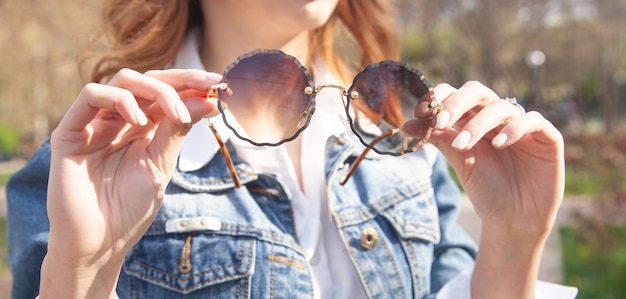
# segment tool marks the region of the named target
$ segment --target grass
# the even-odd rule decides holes
[[[565,178],[565,195],[589,195],[598,194],[601,190],[602,186],[605,185],[605,180],[601,177],[589,172],[584,172],[578,171],[570,167],[566,167]]]
[[[559,230],[561,238],[565,284],[579,287],[578,299],[592,298],[597,299],[611,299],[626,298],[626,255],[626,227],[609,227],[604,231],[606,240],[611,240],[602,245],[593,242],[589,242],[582,239],[574,227],[564,227]]]
[[[6,174],[0,174],[0,187],[6,185],[7,182],[9,178],[12,174],[13,173],[10,173]]]

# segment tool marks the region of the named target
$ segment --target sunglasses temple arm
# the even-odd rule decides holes
[[[373,140],[368,147],[366,147],[356,160],[352,164],[348,170],[340,180],[340,185],[343,186],[350,178],[354,173],[359,165],[369,152],[373,146],[374,146],[384,139],[395,134],[399,129],[393,129],[378,137]]]
[[[220,147],[220,149],[224,157],[230,172],[235,188],[240,188],[241,184],[241,182],[238,176],[233,162],[227,148],[224,143],[222,139],[216,129],[214,125],[209,121],[208,125],[216,139]]]
[[[369,148],[365,148],[359,157],[352,163],[350,167],[347,171],[342,177],[340,181],[340,185],[344,187],[345,184],[351,177],[354,173],[361,162],[366,156],[367,154],[371,149]]]

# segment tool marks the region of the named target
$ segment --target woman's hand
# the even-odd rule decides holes
[[[206,99],[208,88],[220,80],[222,76],[197,70],[175,70],[153,71],[143,74],[127,69],[117,73],[108,84],[87,84],[51,136],[51,166],[48,193],[48,213],[51,225],[48,251],[42,270],[42,295],[62,295],[66,297],[99,297],[104,294],[112,294],[125,253],[140,239],[159,210],[165,189],[171,177],[182,142],[192,123],[203,116],[218,113],[214,101]]]
[[[437,97],[443,104],[443,110],[438,116],[437,127],[430,141],[442,151],[455,171],[466,193],[472,202],[484,225],[495,228],[516,229],[543,234],[551,229],[556,212],[563,196],[564,186],[564,171],[563,138],[557,129],[539,113],[532,111],[525,114],[516,106],[504,100],[479,82],[470,82],[457,89],[445,84],[437,86],[435,90]]]
[[[538,112],[523,113],[520,108],[504,100],[482,84],[475,82],[470,82],[457,89],[445,84],[438,85],[435,89],[436,96],[443,104],[443,109],[438,116],[437,124],[430,141],[441,150],[454,169],[465,191],[482,221],[482,229],[479,253],[473,278],[472,291],[476,298],[506,298],[513,294],[515,299],[531,296],[544,243],[552,227],[563,195],[564,185],[564,171],[563,138],[557,129]],[[404,131],[410,134],[411,126],[411,120],[403,126]]]

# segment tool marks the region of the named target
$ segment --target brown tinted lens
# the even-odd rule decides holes
[[[355,78],[349,94],[353,91],[358,92],[359,97],[349,102],[355,107],[356,112],[352,114],[352,127],[363,143],[371,146],[375,150],[380,153],[396,155],[411,151],[425,141],[430,135],[431,129],[434,125],[434,112],[428,105],[434,99],[433,90],[429,82],[424,79],[422,73],[406,64],[390,61],[383,62],[369,66]],[[394,129],[399,127],[408,120],[414,120],[416,113],[421,124],[416,126],[416,136],[412,138],[407,137],[399,132],[391,133]]]
[[[241,138],[258,145],[276,145],[294,137],[305,128],[313,109],[313,97],[304,93],[305,87],[312,86],[312,81],[310,76],[294,58],[281,52],[260,52],[240,58],[225,71],[224,80],[229,86],[233,93],[230,97],[220,96],[220,101],[227,104],[227,111],[223,113],[226,124]]]

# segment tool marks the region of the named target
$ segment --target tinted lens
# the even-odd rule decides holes
[[[257,145],[276,145],[296,137],[307,125],[314,108],[313,96],[304,94],[306,86],[313,86],[310,74],[294,58],[279,51],[263,51],[253,53],[239,58],[224,72],[224,82],[227,82],[233,94],[227,97],[220,94],[220,111],[223,102],[227,104],[226,113],[222,113],[226,124],[241,138]]]
[[[352,127],[363,143],[368,145],[380,153],[397,155],[414,150],[429,138],[435,121],[435,112],[428,106],[434,99],[433,90],[429,82],[425,80],[419,71],[405,64],[391,61],[384,61],[369,66],[355,78],[352,87],[348,90],[349,95],[354,91],[358,92],[359,97],[348,102],[355,107],[355,112],[351,113]],[[415,138],[410,138],[394,130],[408,120],[414,119],[416,114],[419,120],[417,134]]]

